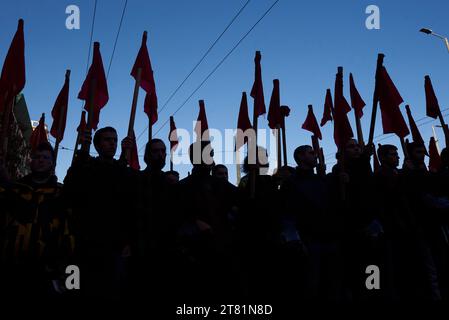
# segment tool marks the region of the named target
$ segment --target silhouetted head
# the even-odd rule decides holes
[[[378,147],[377,154],[381,165],[389,168],[396,169],[399,165],[400,156],[399,156],[397,147],[393,145],[387,144],[385,144]]]
[[[307,145],[302,145],[298,147],[297,147],[294,152],[294,157],[296,164],[297,162],[298,167],[305,169],[312,169],[316,167],[317,165],[317,156],[315,152],[311,146]]]
[[[179,182],[179,173],[176,171],[168,171],[164,173],[164,178],[165,176],[166,181],[169,185],[173,185]]]
[[[100,157],[106,159],[112,159],[115,155],[117,148],[117,134],[116,130],[112,127],[105,127],[96,131],[93,140],[94,146]]]
[[[212,176],[228,181],[229,177],[228,176],[228,170],[226,166],[222,164],[216,164],[212,169]]]
[[[259,174],[262,175],[266,175],[268,172],[269,167],[269,163],[267,151],[266,149],[258,145],[257,150],[257,166],[256,163],[256,153],[251,151],[251,147],[250,150],[250,158],[248,158],[248,156],[245,157],[244,162],[242,167],[242,171],[245,173],[249,173],[250,172],[252,168],[259,168]]]
[[[32,152],[31,157],[31,164],[30,162],[31,172],[34,174],[49,175],[53,173],[55,168],[55,153],[53,147],[47,142],[43,142],[38,145],[36,149]]]
[[[202,141],[197,141],[190,145],[189,150],[189,157],[191,162],[194,167],[204,169],[210,170],[214,165],[214,151],[212,148],[210,141],[204,140],[200,140]]]
[[[420,164],[424,163],[426,152],[424,145],[420,143],[414,142],[412,142],[407,144],[407,149],[410,160],[416,164]]]
[[[144,160],[147,165],[153,171],[161,171],[165,167],[167,154],[166,151],[166,145],[161,139],[155,138],[149,141],[146,145],[144,157]]]

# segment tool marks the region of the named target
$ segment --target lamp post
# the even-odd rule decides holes
[[[421,28],[423,29],[419,29],[421,30],[419,31],[429,35],[432,35],[441,39],[445,42],[446,47],[449,53],[449,43],[448,38],[439,34],[435,33],[430,29],[425,28]]]

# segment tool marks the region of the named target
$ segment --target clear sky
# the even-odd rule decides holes
[[[367,104],[362,122],[366,140],[368,135],[377,53],[385,53],[384,63],[405,101],[401,108],[405,116],[405,103],[409,103],[416,121],[425,117],[424,75],[430,74],[442,110],[449,108],[449,54],[440,40],[417,31],[423,27],[432,28],[435,32],[449,36],[449,2],[444,0],[414,1],[313,1],[280,0],[267,15],[175,116],[176,126],[192,131],[192,122],[198,115],[198,99],[205,99],[209,126],[218,129],[235,128],[242,91],[250,92],[254,75],[254,52],[259,49],[262,53],[262,71],[267,109],[272,88],[272,79],[280,79],[281,103],[291,106],[291,115],[286,121],[289,164],[294,164],[292,153],[296,146],[310,143],[310,134],[300,128],[305,118],[308,104],[313,104],[319,122],[321,118],[326,88],[333,88],[337,66],[344,66],[345,97],[350,101],[348,75],[352,72],[361,95]],[[110,125],[117,128],[120,140],[126,135],[134,85],[134,80],[129,74],[140,45],[143,30],[148,30],[148,47],[154,71],[160,108],[180,83],[247,0],[138,1],[129,0],[108,78],[110,100],[101,113],[99,127]],[[86,71],[94,4],[95,0],[50,0],[34,1],[17,0],[3,2],[0,14],[0,62],[4,59],[19,18],[25,19],[26,71],[27,81],[23,92],[27,101],[31,118],[37,120],[42,112],[46,113],[47,124],[51,125],[51,109],[64,80],[65,69],[72,69],[67,127],[62,146],[73,149],[82,103],[77,97]],[[251,0],[240,15],[203,62],[160,114],[153,131],[167,142],[168,126],[160,127],[271,5],[276,0]],[[100,41],[104,65],[108,69],[120,19],[125,0],[98,0],[92,41]],[[333,126],[329,123],[322,130],[324,147],[328,168],[333,165],[335,148],[332,136]],[[80,30],[68,30],[65,25],[66,17],[65,8],[72,3],[80,8]],[[373,4],[380,8],[380,30],[369,30],[365,27],[366,7]],[[147,119],[143,111],[144,92],[140,90],[135,129],[137,136],[146,128]],[[60,150],[56,174],[62,179],[73,155],[70,150]],[[435,121],[419,127],[424,138],[428,142]],[[137,141],[142,156],[147,138],[146,133]],[[398,143],[396,136],[381,136],[382,143]],[[183,165],[175,168],[184,177],[191,166]],[[228,166],[231,182],[235,182],[235,166]],[[259,128],[268,128],[266,118],[259,117]],[[382,134],[381,122],[378,117],[375,136]],[[444,146],[442,130],[437,127],[437,134]],[[253,100],[249,99],[249,109],[252,114]],[[349,115],[352,125],[354,116],[352,111]],[[418,125],[432,119],[419,120]],[[140,157],[141,166],[146,167]]]

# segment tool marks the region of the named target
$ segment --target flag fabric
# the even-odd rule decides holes
[[[18,26],[7,53],[3,66],[0,78],[0,112],[2,112],[5,104],[21,92],[25,85],[26,79],[25,75],[24,34],[23,25],[24,27],[24,22],[21,18],[18,22]]]
[[[315,116],[313,110],[312,106],[310,105],[308,109],[307,117],[306,118],[301,128],[309,131],[312,132],[314,136],[321,140],[322,139],[322,135]]]
[[[354,110],[356,117],[360,119],[363,115],[363,109],[366,104],[361,97],[356,87],[354,82],[352,73],[350,73],[350,89],[351,105]]]
[[[440,112],[440,109],[437,97],[436,96],[429,75],[425,75],[425,86],[426,108],[426,115],[435,119],[437,118]]]
[[[137,56],[131,72],[131,76],[133,76],[136,81],[139,67],[141,71],[140,87],[146,91],[146,94],[144,106],[144,111],[150,119],[152,126],[157,120],[157,116],[158,102],[155,83],[154,76],[150,59],[148,51],[146,44],[147,38],[147,34],[145,30],[142,39],[142,43]]]
[[[168,138],[169,138],[170,144],[170,150],[173,151],[175,150],[178,144],[178,139],[176,130],[176,126],[174,121],[174,117],[172,116],[170,116],[170,130]]]
[[[273,80],[273,88],[269,106],[268,115],[267,120],[268,118],[268,124],[271,129],[276,129],[278,125],[281,126],[282,122],[282,116],[280,110],[280,94],[279,81],[280,80],[277,79]]]
[[[409,105],[407,105],[405,106],[409,124],[409,125],[413,141],[413,142],[418,143],[424,146],[424,141],[415,122],[411,113],[411,111]]]
[[[254,100],[254,113],[256,117],[266,113],[266,109],[264,99],[263,85],[262,81],[261,68],[261,56],[260,51],[256,51],[255,60],[254,58],[255,64],[255,78],[250,95]]]
[[[150,120],[151,125],[153,125],[157,122],[158,118],[157,107],[158,107],[157,102],[157,100],[155,104],[154,100],[155,96],[154,94],[146,93],[144,104],[144,111],[148,116]]]
[[[321,127],[325,125],[328,121],[332,121],[333,120],[332,116],[333,110],[333,105],[331,93],[330,89],[327,89],[326,91],[326,95],[325,99],[323,115],[321,121],[320,125]]]
[[[382,116],[383,134],[394,133],[402,139],[410,133],[400,110],[399,106],[403,101],[401,96],[389,75],[385,67],[382,66],[379,71],[378,96]]]
[[[40,118],[38,126],[34,129],[32,133],[30,138],[30,142],[31,150],[34,151],[41,143],[48,142],[46,129],[45,128],[45,114],[42,114],[41,118]]]
[[[204,100],[199,100],[199,108],[200,108],[198,116],[196,125],[195,126],[195,131],[197,135],[197,140],[208,140],[209,138],[208,129],[208,125],[205,108]],[[204,132],[206,132],[205,136],[203,137]]]
[[[94,87],[92,92],[94,96],[93,105],[92,123],[90,124],[91,128],[96,130],[99,122],[99,118],[100,110],[105,106],[108,101],[109,97],[107,84],[101,55],[100,50],[100,46],[99,42],[95,42],[94,45],[93,56],[93,60],[85,80],[84,81],[81,90],[78,95],[78,98],[85,101],[84,109],[89,112],[89,95],[93,85]],[[95,80],[95,86],[93,81],[91,80]]]
[[[429,170],[433,172],[436,172],[440,170],[442,166],[442,162],[440,154],[439,155],[435,140],[432,136],[430,139],[429,146]]]
[[[353,132],[348,119],[347,114],[351,109],[348,103],[343,95],[343,80],[342,73],[338,72],[336,76],[334,95],[334,140],[336,144],[339,149],[343,148],[348,141],[353,137]]]
[[[239,113],[238,117],[236,141],[236,150],[239,150],[248,140],[246,136],[242,139],[241,135],[247,130],[251,128],[252,128],[248,113],[247,96],[245,91],[244,93],[243,91],[241,100]]]
[[[132,76],[137,80],[138,69],[141,68],[141,76],[140,87],[148,93],[152,93],[156,94],[155,84],[153,72],[151,63],[148,51],[146,44],[147,38],[147,34],[145,30],[142,39],[142,43],[135,61],[131,72],[131,76]]]
[[[140,166],[139,162],[137,144],[135,138],[134,130],[132,131],[133,145],[130,155],[130,159],[129,164],[132,169],[136,170],[140,170]]]
[[[63,86],[58,95],[54,105],[51,113],[53,118],[53,121],[50,133],[56,140],[58,142],[63,140],[66,125],[67,111],[68,107],[69,89],[69,77],[66,73],[65,81]]]
[[[85,116],[86,112],[84,111],[82,111],[82,114],[79,126],[77,128],[77,132],[80,133],[84,132],[86,129],[87,125]]]

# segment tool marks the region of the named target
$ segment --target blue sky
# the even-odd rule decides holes
[[[449,36],[449,27],[447,23],[448,1],[437,1],[313,1],[280,0],[262,21],[175,116],[177,126],[192,131],[192,122],[198,115],[198,99],[205,99],[209,126],[217,129],[236,128],[241,91],[250,91],[254,74],[254,52],[259,49],[262,53],[262,70],[267,107],[271,93],[273,79],[280,79],[281,103],[291,106],[291,116],[286,120],[289,164],[294,164],[292,153],[296,146],[310,143],[310,134],[299,128],[305,118],[308,104],[313,104],[318,121],[321,117],[326,88],[333,88],[337,66],[344,66],[345,95],[349,101],[349,72],[352,72],[361,95],[367,104],[362,122],[366,139],[368,135],[377,53],[385,53],[384,63],[405,101],[401,108],[405,116],[405,103],[410,104],[415,120],[425,117],[424,75],[430,74],[442,109],[448,108],[449,55],[442,41],[418,32],[421,27],[428,27],[441,34]],[[129,74],[139,47],[143,30],[148,30],[148,47],[153,65],[160,108],[167,99],[247,0],[143,1],[129,0],[108,80],[110,100],[102,112],[99,126],[111,125],[117,128],[120,140],[126,135],[133,90],[134,80]],[[0,38],[0,62],[4,59],[19,18],[25,19],[26,63],[27,82],[23,92],[27,101],[31,118],[37,120],[42,112],[46,112],[47,124],[51,124],[51,109],[64,80],[66,68],[72,69],[68,118],[65,137],[60,145],[72,149],[75,141],[75,129],[78,123],[82,104],[77,95],[85,76],[94,1],[67,1],[55,0],[31,1],[17,0],[2,4]],[[184,101],[217,64],[271,5],[275,0],[252,0],[195,72],[160,114],[154,129],[154,133]],[[93,37],[93,41],[100,41],[104,65],[108,68],[124,2],[98,0]],[[332,136],[332,125],[328,124],[322,130],[324,147],[329,169],[334,161],[335,148]],[[369,30],[365,27],[366,7],[372,3],[380,8],[380,30]],[[65,28],[66,7],[73,4],[80,8],[80,30],[69,30]],[[140,91],[135,128],[137,136],[146,127],[147,119],[143,111],[144,92]],[[60,150],[56,174],[63,178],[73,155],[69,150]],[[431,124],[420,126],[421,132],[427,142],[432,133]],[[156,135],[167,141],[168,129],[167,125]],[[191,166],[181,165],[176,168],[184,177]],[[398,143],[397,137],[383,137],[382,143]],[[231,182],[235,182],[235,167],[228,166]],[[147,133],[138,140],[139,150],[146,144]],[[260,117],[259,128],[268,128],[266,118]],[[383,132],[378,118],[375,137]],[[442,142],[443,132],[438,127],[437,134]],[[252,114],[252,99],[249,99],[249,109]],[[349,115],[352,124],[354,117],[352,111]]]

